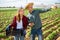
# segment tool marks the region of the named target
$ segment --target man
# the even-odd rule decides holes
[[[41,9],[34,10],[33,7],[33,3],[30,3],[26,6],[25,10],[26,8],[29,12],[30,13],[26,16],[29,18],[29,24],[31,27],[31,36],[30,34],[31,40],[35,40],[35,36],[37,33],[38,39],[39,40],[43,40],[42,35],[42,25],[41,20],[39,14],[45,12],[49,11],[51,9],[45,9],[39,10]]]

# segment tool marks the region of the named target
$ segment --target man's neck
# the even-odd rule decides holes
[[[29,13],[32,13],[33,9],[32,11],[29,11]]]

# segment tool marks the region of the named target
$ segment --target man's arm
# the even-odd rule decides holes
[[[42,13],[47,12],[51,10],[51,8],[45,8],[43,9],[38,9],[39,13]]]
[[[33,27],[34,25],[34,23],[32,22],[28,24],[30,25],[29,26]]]
[[[29,20],[29,26],[32,26],[30,27],[34,26],[34,17],[32,15]]]
[[[16,24],[15,25],[16,21],[16,15],[13,19],[12,23],[10,25],[11,28],[15,28],[14,27]]]

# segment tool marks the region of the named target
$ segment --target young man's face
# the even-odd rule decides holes
[[[31,4],[28,8],[29,11],[31,12],[33,10],[33,6]]]

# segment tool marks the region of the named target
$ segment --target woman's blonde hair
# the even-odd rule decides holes
[[[21,18],[20,19],[20,14],[19,13],[22,8],[24,10],[22,7],[18,9],[16,17],[19,22],[20,22]]]

